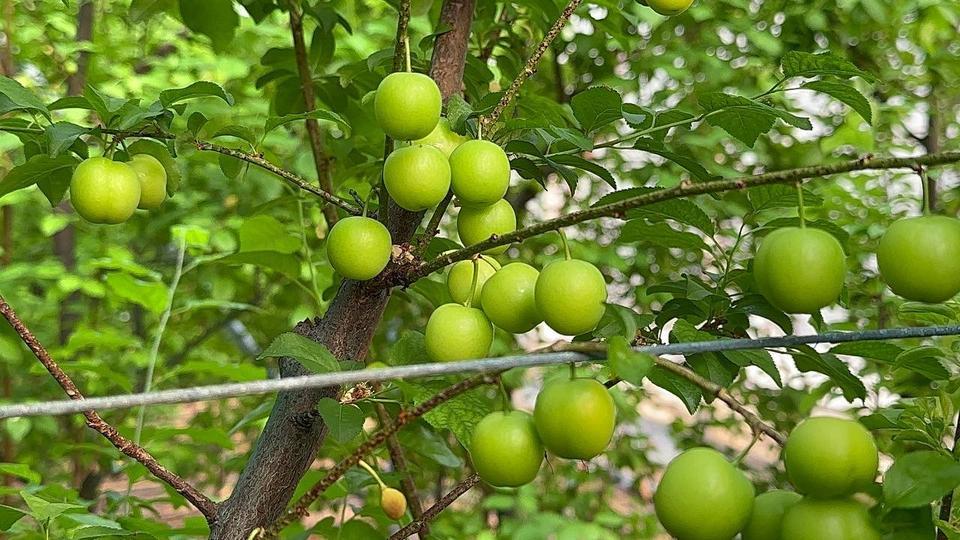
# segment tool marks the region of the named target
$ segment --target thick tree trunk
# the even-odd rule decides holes
[[[325,438],[327,428],[313,407],[322,397],[337,397],[339,388],[321,389],[280,393],[270,417],[230,498],[221,504],[216,521],[212,526],[211,538],[219,540],[243,540],[254,527],[269,525],[284,511],[300,479],[312,463]],[[294,331],[322,343],[338,358],[364,359],[391,292],[353,281],[344,281],[323,319],[301,322]],[[441,21],[449,25],[450,31],[438,36],[431,67],[431,75],[437,82],[445,98],[460,92],[468,40],[473,16],[474,0],[447,0],[442,8]],[[405,212],[391,202],[389,224],[394,243],[398,244],[409,241],[422,219],[422,214]],[[305,369],[292,359],[282,359],[281,375],[286,377],[306,374]]]

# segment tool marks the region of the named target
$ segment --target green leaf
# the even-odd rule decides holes
[[[661,156],[666,159],[675,163],[690,172],[693,177],[701,181],[716,179],[718,177],[712,174],[693,156],[669,150],[662,141],[654,138],[646,137],[641,137],[636,140],[634,144],[635,149]]]
[[[0,76],[0,114],[16,110],[22,110],[38,112],[48,119],[50,118],[50,112],[46,106],[38,97],[15,80],[4,76]]]
[[[862,399],[866,397],[866,390],[861,380],[850,372],[849,367],[835,356],[829,353],[820,353],[805,344],[795,347],[796,351],[793,355],[795,360],[796,367],[803,372],[815,371],[827,375],[830,379],[842,392],[846,400],[851,401],[857,398]]]
[[[658,366],[654,366],[649,372],[647,377],[650,382],[680,398],[690,414],[694,414],[697,410],[703,397],[702,390],[696,385],[684,378]]]
[[[799,202],[797,191],[795,186],[778,184],[759,186],[748,189],[748,198],[754,211],[759,211],[777,208],[793,208],[798,206]],[[805,206],[811,207],[816,206],[821,206],[823,203],[822,199],[811,191],[804,189],[803,195]]]
[[[897,459],[884,476],[883,495],[885,503],[894,508],[911,508],[925,506],[941,498],[942,496],[960,486],[960,463],[935,451],[919,451],[907,454]]]
[[[474,112],[472,106],[468,103],[458,94],[455,94],[449,98],[446,107],[446,117],[452,130],[458,133],[464,133],[466,126],[466,122]]]
[[[404,448],[434,461],[441,466],[458,468],[463,466],[463,462],[450,448],[444,438],[422,424],[418,424],[412,428],[407,428],[398,433],[399,440]]]
[[[63,187],[58,191],[61,199],[74,169],[79,160],[69,155],[64,155],[54,158],[44,155],[35,155],[24,163],[11,169],[0,181],[0,197],[12,192],[28,187],[36,183],[41,182],[51,188]],[[51,204],[59,203],[59,199],[55,202],[51,199]]]
[[[632,127],[639,130],[644,130],[652,127],[654,118],[654,113],[648,109],[632,103],[623,103],[621,108],[622,118]]]
[[[300,259],[293,255],[264,250],[262,251],[243,251],[222,257],[216,260],[219,264],[238,265],[249,264],[264,268],[272,269],[288,277],[292,280],[299,279],[301,267]]]
[[[778,115],[767,108],[745,97],[719,93],[710,93],[699,97],[699,103],[709,115],[706,119],[710,124],[723,129],[732,136],[752,148],[760,134],[768,132],[773,126]]]
[[[849,106],[861,116],[867,123],[872,125],[872,110],[871,105],[865,96],[852,86],[839,82],[827,80],[820,80],[806,83],[802,87],[827,94],[841,102]]]
[[[402,365],[415,364],[425,362],[428,357],[425,345],[425,339],[424,334],[411,330],[404,332],[394,345],[390,348],[389,359],[389,364],[395,366]]]
[[[167,287],[163,283],[157,282],[150,282],[137,279],[125,272],[114,272],[107,275],[106,284],[113,293],[120,298],[140,305],[156,314],[163,312],[166,306],[168,293]]]
[[[239,23],[239,18],[233,7],[233,0],[206,0],[202,1],[190,0],[179,0],[179,7],[181,18],[187,28],[194,32],[208,36],[211,40],[215,50],[224,50],[232,40],[236,29]]]
[[[132,0],[128,11],[131,21],[137,23],[143,22],[151,18],[156,15],[166,12],[173,12],[174,0]]]
[[[10,476],[15,476],[24,479],[30,484],[39,484],[41,481],[41,475],[33,470],[27,464],[11,463],[0,463],[0,474]]]
[[[239,231],[239,252],[266,251],[271,251],[288,254],[296,253],[301,249],[302,239],[298,236],[288,232],[276,218],[268,215],[259,215],[246,219],[241,225]]]
[[[260,134],[250,127],[238,125],[228,125],[218,129],[211,137],[214,138],[224,136],[229,136],[234,137],[249,143],[252,147],[256,148],[260,140]]]
[[[620,94],[614,89],[603,86],[595,86],[573,96],[570,103],[574,116],[584,131],[590,133],[612,122],[621,119],[622,115],[621,111],[622,101]]]
[[[55,101],[48,106],[50,111],[70,109],[96,110],[89,100],[83,96],[66,96]]]
[[[892,343],[880,341],[868,341],[866,342],[852,342],[839,344],[830,349],[830,353],[838,355],[845,355],[861,357],[892,364],[905,349]]]
[[[174,89],[170,89],[160,92],[159,100],[163,107],[169,107],[174,104],[182,101],[196,98],[209,97],[218,97],[229,105],[234,105],[234,99],[232,95],[224,90],[221,86],[215,83],[207,81],[197,81],[185,87]],[[220,0],[211,0],[211,4]]]
[[[29,515],[39,522],[43,522],[57,517],[68,511],[85,509],[83,505],[67,503],[53,502],[47,501],[39,497],[21,490],[20,495],[29,509]]]
[[[81,135],[88,133],[90,129],[68,122],[56,122],[44,130],[44,134],[47,142],[49,156],[54,159],[63,152],[71,147]]]
[[[615,189],[616,187],[616,181],[611,173],[605,168],[595,163],[589,161],[577,155],[558,155],[551,158],[551,161],[583,170],[593,174]]]
[[[258,360],[270,357],[291,357],[298,361],[306,368],[314,373],[324,373],[340,371],[338,359],[323,345],[304,336],[291,332],[287,332],[276,337],[267,348],[258,355]]]
[[[828,52],[818,54],[796,51],[790,51],[782,58],[781,67],[785,78],[794,77],[805,77],[809,78],[827,75],[843,78],[859,77],[869,81],[876,80],[872,75],[861,70],[847,60]]]
[[[904,368],[924,376],[932,380],[946,380],[950,378],[950,373],[946,368],[941,361],[943,353],[939,348],[933,347],[926,346],[909,349],[904,351],[898,355],[894,362],[895,368]]]
[[[336,400],[329,398],[323,398],[316,404],[316,409],[323,418],[329,430],[329,433],[337,443],[348,443],[361,433],[365,417],[364,413],[354,404],[343,404]]]
[[[651,224],[641,219],[635,219],[627,222],[622,228],[618,242],[625,243],[638,242],[666,248],[678,248],[686,250],[698,250],[709,251],[708,247],[700,236],[689,232],[675,230],[666,223],[655,223]]]
[[[11,527],[25,515],[27,515],[25,511],[9,506],[0,504],[0,532],[9,531]]]
[[[725,351],[719,354],[742,368],[750,365],[758,367],[771,378],[778,387],[782,387],[783,385],[780,373],[772,357],[769,352],[763,349],[751,349],[747,350],[737,350]]]
[[[705,212],[691,199],[684,198],[682,199],[671,199],[632,209],[627,212],[627,219],[645,218],[650,221],[659,221],[667,219],[696,228],[710,235],[715,232],[713,222]],[[649,194],[659,190],[659,188],[645,187],[639,187],[615,191],[605,195],[592,206],[598,207]]]
[[[449,429],[463,446],[469,449],[471,435],[476,424],[492,410],[491,402],[485,396],[485,388],[475,388],[451,399],[433,409],[423,417],[430,425],[439,430]],[[432,381],[428,383],[416,382],[396,381],[396,383],[413,402],[418,405],[431,398],[437,393],[454,382],[451,378],[443,381]]]
[[[267,133],[278,127],[288,123],[309,118],[314,119],[331,121],[336,123],[346,136],[350,136],[351,130],[349,123],[341,116],[331,111],[320,109],[308,112],[295,114],[290,114],[278,117],[274,116],[268,118],[265,123],[263,131]]]
[[[940,304],[930,304],[918,302],[905,302],[898,307],[898,317],[902,322],[906,324],[926,326],[927,325],[944,325],[953,324],[959,320],[958,313],[948,305]]]
[[[609,366],[617,377],[637,386],[642,385],[643,380],[655,364],[655,360],[652,355],[635,351],[631,347],[627,339],[622,336],[613,336],[607,340],[608,346],[607,353]]]
[[[127,100],[122,99],[111,96],[88,84],[84,90],[84,96],[96,112],[104,124],[109,124],[115,113],[121,109],[127,102]]]

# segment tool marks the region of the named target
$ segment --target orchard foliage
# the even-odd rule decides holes
[[[738,183],[764,172],[842,163],[872,155],[910,156],[955,150],[960,133],[960,8],[948,2],[729,0],[713,2],[598,0],[580,5],[535,65],[527,61],[567,5],[560,0],[475,2],[460,89],[442,103],[428,77],[437,42],[452,33],[442,0],[412,2],[405,52],[395,0],[93,0],[91,40],[76,39],[78,2],[0,0],[5,9],[0,87],[0,292],[88,396],[277,377],[292,359],[313,373],[466,358],[524,353],[571,334],[573,345],[605,349],[606,363],[503,372],[495,385],[480,385],[446,401],[410,423],[320,494],[316,517],[284,528],[283,537],[385,538],[476,470],[485,481],[430,521],[434,538],[656,538],[685,529],[692,507],[712,511],[721,537],[783,521],[785,539],[827,512],[884,538],[960,538],[957,513],[939,502],[960,484],[955,442],[960,342],[954,338],[692,354],[681,359],[687,377],[630,348],[634,345],[960,322],[957,174],[948,166],[813,174],[745,189]],[[212,528],[178,492],[86,430],[80,417],[43,417],[0,422],[0,531],[9,538],[202,537]],[[208,403],[105,413],[105,419],[215,501],[251,495],[232,491],[277,400],[267,394]],[[882,484],[871,462],[852,487],[827,490],[828,501],[752,494],[820,485],[784,454],[716,399],[719,387],[784,436],[825,410],[842,411],[879,451]],[[465,377],[453,376],[358,386],[317,400],[306,415],[328,427],[317,461],[291,493],[295,501],[381,427]],[[353,287],[396,286],[361,353],[345,357],[303,330]],[[704,195],[672,198],[564,226],[565,236],[533,233],[423,277],[414,273],[419,263],[545,220],[661,192],[733,181]],[[15,402],[64,398],[11,327],[0,325],[0,401]],[[385,237],[389,200],[407,211],[427,211],[410,238]],[[704,462],[722,485],[703,499],[684,501],[695,482],[683,462]],[[123,184],[90,190],[84,170],[98,163],[122,170]],[[587,386],[589,406],[570,399],[571,386]],[[456,195],[435,232],[429,218]],[[474,341],[460,339],[464,323],[480,328]],[[922,210],[935,233],[916,234]],[[829,463],[838,456],[804,456],[796,461]],[[810,243],[820,250],[814,258],[796,248]],[[303,55],[292,37],[302,24]],[[514,96],[510,83],[530,76]]]

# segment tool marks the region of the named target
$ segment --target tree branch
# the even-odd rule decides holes
[[[146,450],[120,434],[114,427],[107,423],[94,411],[83,412],[87,426],[99,433],[124,454],[143,465],[155,476],[170,486],[201,512],[210,522],[216,518],[217,505],[185,480],[164,467]],[[84,400],[83,396],[73,381],[60,367],[21,320],[11,306],[0,295],[0,312],[68,396],[74,400]]]
[[[305,105],[307,111],[314,110],[316,103],[313,82],[304,36],[302,20],[302,14],[294,1],[290,0],[288,9],[291,32],[293,40],[295,57]],[[332,194],[333,190],[331,175],[331,161],[325,150],[324,137],[317,120],[313,118],[306,118],[305,123],[318,178],[319,185],[323,191]],[[323,211],[328,224],[331,228],[338,218],[336,209],[330,206],[324,206]]]
[[[360,215],[361,209],[323,189],[311,185],[308,181],[296,174],[273,164],[258,154],[249,153],[198,140],[196,144],[198,150],[218,152],[258,166],[278,176],[289,183],[322,199],[330,205],[335,205],[353,215]]]
[[[386,285],[408,285],[419,279],[458,261],[467,259],[490,248],[515,243],[541,234],[602,217],[613,217],[622,218],[628,210],[668,200],[697,195],[743,189],[764,185],[782,183],[792,183],[818,177],[863,170],[877,170],[944,165],[960,161],[960,150],[913,157],[867,157],[851,161],[793,169],[731,179],[698,183],[682,182],[677,187],[661,189],[614,203],[587,209],[549,220],[499,236],[493,236],[486,240],[446,254],[414,267],[386,273],[383,279]]]
[[[402,540],[412,535],[423,531],[431,520],[435,519],[437,515],[449,506],[457,499],[476,485],[480,480],[478,474],[474,473],[459,483],[432,506],[424,512],[423,517],[412,522],[399,530],[388,538],[391,540]]]
[[[440,224],[453,197],[453,192],[449,190],[447,194],[444,198],[438,205],[434,211],[427,225],[423,235],[418,242],[414,254],[419,257],[425,252],[433,238],[438,234],[439,230]]]
[[[386,443],[393,468],[401,477],[401,486],[414,519],[420,519],[423,514],[423,507],[413,478],[409,471],[405,453],[397,437],[394,433],[387,438]],[[377,403],[375,408],[382,427],[393,423],[386,408],[382,403]]]
[[[265,530],[261,529],[259,538],[275,538],[283,529],[294,521],[304,517],[309,513],[309,508],[319,497],[351,468],[403,427],[440,405],[469,390],[484,384],[492,384],[495,380],[495,375],[486,374],[465,379],[444,389],[422,403],[410,409],[401,411],[393,423],[385,426],[375,433],[353,452],[330,469],[326,475],[306,492],[294,505],[290,510]]]
[[[582,0],[571,0],[543,38],[520,72],[503,95],[498,103],[489,115],[481,117],[480,122],[484,127],[488,127],[496,122],[512,100],[516,97],[525,81],[536,72],[537,66],[545,52],[549,49],[550,45],[565,25],[570,17],[580,4]]]

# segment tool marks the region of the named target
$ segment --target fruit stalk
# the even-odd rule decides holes
[[[799,228],[806,228],[805,205],[804,206],[803,190],[802,183],[798,182],[796,185],[798,200],[798,208]]]

